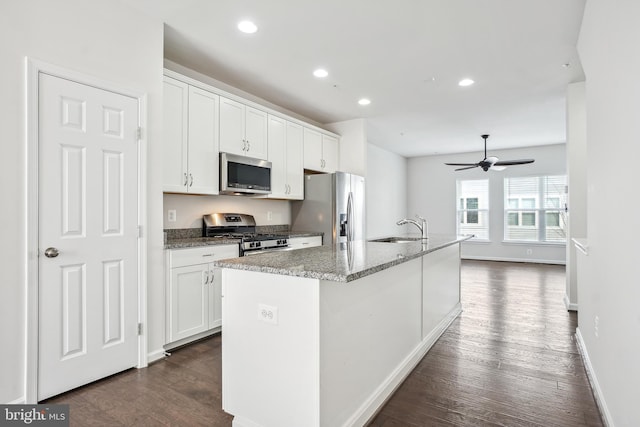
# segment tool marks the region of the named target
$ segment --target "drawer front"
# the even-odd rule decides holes
[[[295,237],[289,238],[289,243],[292,248],[302,248],[318,246],[322,245],[322,236],[311,236],[309,237]]]
[[[214,245],[203,247],[170,250],[170,268],[174,268],[191,265],[207,263],[211,261],[230,258],[234,258],[239,256],[239,246],[236,244],[229,244],[225,245]]]

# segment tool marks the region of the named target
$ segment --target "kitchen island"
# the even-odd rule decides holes
[[[367,422],[409,373],[460,312],[460,243],[470,237],[452,236],[432,236],[425,242],[388,243],[362,241],[217,261],[217,266],[222,267],[223,319],[223,409],[234,416],[234,427],[362,426]]]

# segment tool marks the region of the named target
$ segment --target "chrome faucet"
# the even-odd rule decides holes
[[[420,230],[422,239],[428,239],[428,225],[426,219],[418,215],[415,216],[420,220],[420,223],[412,219],[403,219],[398,221],[396,225],[404,225],[409,223],[414,225]]]

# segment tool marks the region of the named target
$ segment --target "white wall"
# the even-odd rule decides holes
[[[466,242],[462,244],[462,257],[469,258],[541,262],[564,263],[565,257],[565,245],[556,245],[503,243],[503,177],[524,176],[557,175],[566,173],[566,160],[564,143],[544,146],[505,150],[489,150],[489,154],[504,159],[535,158],[535,163],[527,165],[512,166],[501,172],[487,171],[478,169],[455,172],[455,167],[445,165],[444,162],[475,163],[483,158],[484,152],[419,157],[408,159],[408,213],[411,217],[417,214],[427,218],[430,233],[456,234],[456,179],[489,179],[490,217],[490,243]]]
[[[367,238],[373,238],[397,235],[406,231],[405,229],[396,225],[397,220],[407,217],[407,159],[397,154],[388,151],[372,144],[367,145],[367,168],[369,172],[366,179],[366,204],[367,220],[366,232]]]
[[[637,386],[640,382],[640,364],[637,359],[640,352],[640,252],[639,248],[640,228],[634,226],[634,214],[640,211],[640,200],[638,186],[640,171],[636,163],[640,156],[640,69],[640,57],[637,53],[640,36],[640,2],[633,0],[587,0],[578,47],[586,78],[587,142],[587,235],[589,251],[588,262],[578,284],[579,304],[579,327],[607,415],[611,426],[637,426],[640,422],[640,409]],[[599,319],[597,337],[595,327],[595,317]]]
[[[171,194],[164,194],[164,229],[202,228],[202,215],[217,212],[242,213],[254,215],[257,225],[289,225],[291,220],[290,201],[238,196],[206,196]],[[177,215],[176,222],[167,222],[168,213],[166,212],[171,209],[175,209]]]
[[[587,183],[587,165],[586,156],[587,152],[586,131],[586,113],[585,82],[577,82],[569,85],[567,89],[567,141],[566,145],[567,155],[568,190],[568,241],[573,238],[585,238],[587,231],[587,207],[586,203]],[[578,310],[578,295],[576,265],[576,250],[574,244],[570,243],[566,245],[567,251],[566,287],[565,304],[569,310]]]
[[[2,1],[0,8],[0,51],[3,57],[0,72],[0,119],[2,158],[0,196],[4,209],[0,209],[0,233],[3,243],[0,247],[0,259],[3,276],[0,303],[0,341],[3,345],[0,354],[0,403],[19,402],[24,399],[25,355],[26,256],[25,239],[26,219],[25,201],[26,191],[26,149],[24,128],[25,56],[100,78],[148,94],[148,128],[146,132],[149,144],[148,161],[148,242],[150,350],[162,344],[163,334],[164,314],[153,310],[154,305],[163,311],[162,234],[160,173],[161,153],[156,148],[161,134],[162,112],[161,108],[162,82],[163,25],[118,2],[100,2],[80,0],[24,0],[14,2]]]

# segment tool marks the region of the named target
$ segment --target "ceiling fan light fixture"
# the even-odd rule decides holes
[[[476,163],[445,163],[445,165],[456,166],[462,166],[454,170],[457,171],[472,169],[479,167],[486,172],[490,170],[495,171],[501,171],[507,168],[505,166],[517,165],[521,165],[533,163],[535,159],[524,159],[500,161],[496,156],[487,156],[487,140],[490,135],[484,134],[480,136],[484,141],[484,159]]]
[[[474,80],[468,78],[464,78],[458,82],[458,85],[462,87],[465,87],[473,85],[475,83]]]

